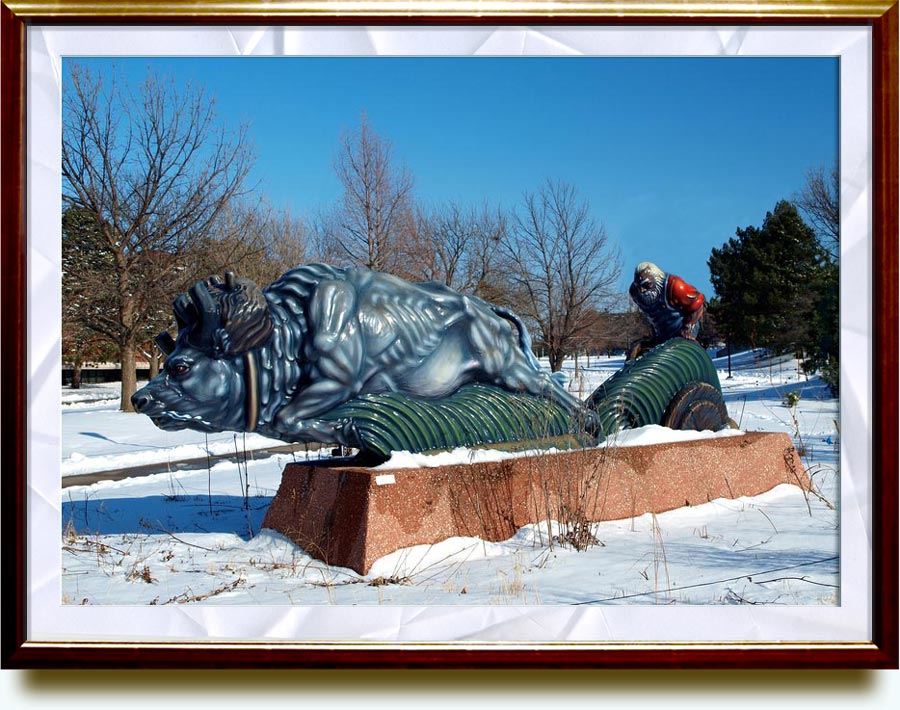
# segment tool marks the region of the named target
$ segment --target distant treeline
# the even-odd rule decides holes
[[[72,386],[78,387],[84,362],[113,361],[122,363],[122,408],[130,411],[136,359],[150,362],[148,376],[156,374],[164,357],[153,344],[154,335],[173,328],[171,301],[196,281],[229,270],[264,286],[298,263],[316,261],[381,270],[415,281],[436,281],[519,312],[555,371],[566,357],[581,352],[613,352],[645,334],[647,328],[619,288],[622,265],[617,246],[576,186],[552,177],[526,191],[517,205],[422,201],[416,197],[414,176],[396,155],[392,141],[377,133],[363,113],[355,129],[344,132],[335,148],[334,169],[343,191],[335,203],[310,216],[273,208],[248,177],[256,159],[246,125],[226,125],[215,113],[215,102],[196,84],[180,86],[151,72],[137,87],[122,78],[105,82],[76,61],[63,99],[62,342],[63,362],[72,365]],[[830,294],[826,258],[816,255],[816,278],[809,281],[807,267],[789,260],[808,256],[778,250],[777,264],[756,253],[757,231],[745,230],[710,258],[716,295],[700,336],[711,341],[721,336],[765,347],[800,347],[811,366],[835,363],[830,345],[808,346],[825,332],[831,305],[815,294]],[[765,328],[747,321],[753,295],[773,286],[784,291],[778,309],[788,303],[814,329],[799,330],[774,310],[763,313],[770,321]],[[747,279],[759,268],[777,275],[777,280],[751,284]],[[774,211],[780,221],[786,207]]]

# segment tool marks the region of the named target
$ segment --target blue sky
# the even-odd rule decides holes
[[[102,74],[116,67],[131,81],[141,81],[150,66],[177,82],[200,82],[216,99],[219,118],[226,123],[248,122],[257,157],[255,176],[271,202],[308,215],[338,199],[341,190],[331,168],[341,130],[355,127],[364,111],[373,129],[394,142],[395,154],[414,174],[417,198],[428,202],[499,203],[512,208],[548,177],[574,183],[623,255],[623,293],[636,262],[649,259],[712,295],[706,263],[711,249],[724,243],[740,227],[760,224],[776,202],[800,190],[808,167],[833,164],[838,154],[838,63],[836,58],[600,58],[596,57],[322,58],[114,58],[79,59]]]

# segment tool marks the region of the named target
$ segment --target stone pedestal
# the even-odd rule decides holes
[[[291,538],[307,552],[331,565],[349,567],[364,575],[375,560],[398,549],[419,544],[431,544],[455,536],[473,536],[492,541],[508,540],[523,525],[551,519],[570,524],[618,519],[705,503],[715,499],[757,495],[785,482],[809,490],[810,481],[788,435],[780,433],[748,433],[742,436],[668,444],[585,450],[512,459],[508,461],[388,471],[356,467],[292,463],[286,466],[278,493],[273,500],[262,524]]]

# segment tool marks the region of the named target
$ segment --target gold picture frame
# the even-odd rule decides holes
[[[2,207],[2,330],[8,339],[2,351],[2,414],[6,443],[2,450],[3,490],[3,533],[8,547],[3,559],[4,611],[2,635],[3,667],[313,667],[680,667],[898,667],[897,490],[898,418],[892,399],[897,390],[898,308],[896,285],[898,278],[898,6],[894,0],[879,2],[796,0],[784,2],[672,2],[576,0],[570,2],[477,0],[270,1],[255,0],[142,2],[16,1],[2,2],[2,102],[0,200]],[[204,643],[35,640],[28,636],[27,553],[27,488],[29,389],[27,359],[28,297],[26,191],[27,28],[42,25],[147,25],[207,24],[423,25],[596,24],[619,26],[663,25],[676,27],[722,24],[830,27],[844,24],[872,28],[873,203],[872,220],[872,283],[873,463],[872,639],[864,642],[605,643],[587,644],[553,643],[476,644],[412,643]]]

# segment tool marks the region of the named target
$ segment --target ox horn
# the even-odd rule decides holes
[[[214,335],[219,326],[219,315],[217,306],[210,293],[206,281],[198,281],[189,291],[192,300],[197,310],[199,323],[201,329],[197,339],[202,346],[211,347],[214,341]]]
[[[168,332],[164,331],[155,337],[154,340],[158,348],[168,357],[175,348],[175,341]]]
[[[179,331],[191,323],[196,319],[196,314],[192,312],[193,308],[186,295],[182,294],[175,299],[173,303],[173,310]]]

